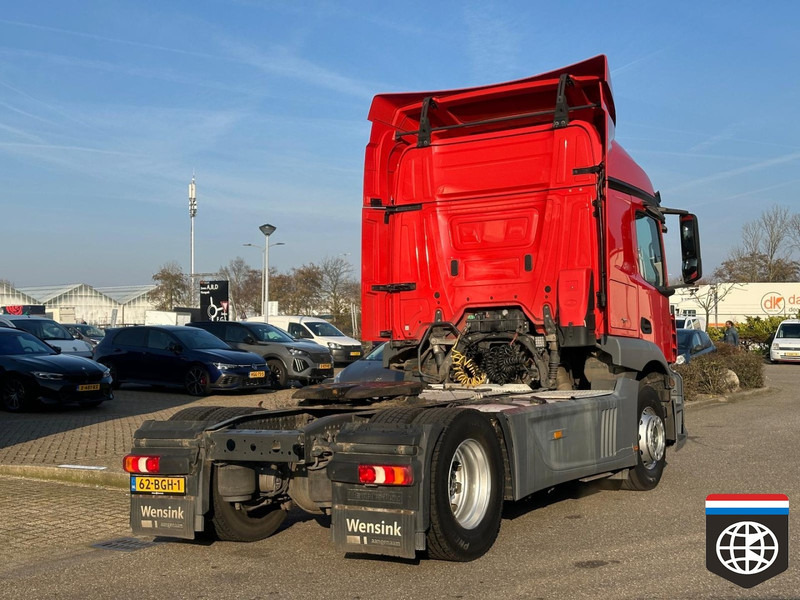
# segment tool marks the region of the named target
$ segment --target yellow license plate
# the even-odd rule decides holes
[[[185,477],[163,477],[139,476],[131,475],[131,492],[140,493],[163,494],[185,494]]]
[[[95,391],[100,390],[100,384],[84,384],[79,386],[78,385],[77,390],[81,392],[88,391]]]
[[[319,365],[320,370],[321,369],[329,369],[331,368],[331,364],[329,363],[323,363]]]
[[[265,376],[265,371],[251,371],[249,375],[250,378],[264,378]]]
[[[350,356],[360,356],[361,354],[361,352],[357,351],[353,352],[350,352]]]
[[[785,356],[796,357],[796,356],[800,356],[800,352],[785,352]]]

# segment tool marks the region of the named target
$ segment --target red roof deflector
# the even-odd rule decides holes
[[[384,123],[398,132],[398,136],[413,142],[413,136],[424,135],[427,127],[445,137],[452,131],[467,126],[489,131],[499,122],[509,123],[514,121],[516,127],[558,122],[556,118],[567,107],[568,119],[579,119],[592,122],[601,133],[607,134],[607,115],[614,123],[616,118],[606,55],[600,55],[581,62],[546,73],[511,82],[455,90],[432,92],[417,92],[379,95],[374,98],[369,114],[369,121]],[[559,92],[564,92],[560,103],[558,100]]]

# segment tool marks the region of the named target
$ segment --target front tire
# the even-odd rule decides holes
[[[282,361],[277,359],[272,359],[267,362],[270,370],[274,386],[278,389],[282,389],[286,387],[288,382],[288,377],[287,370]]]
[[[31,392],[27,383],[18,377],[12,375],[5,378],[0,385],[0,397],[4,409],[10,412],[19,412],[28,408],[31,402]]]
[[[431,558],[465,562],[479,558],[491,548],[499,532],[503,500],[503,459],[499,441],[492,426],[486,417],[474,410],[441,408],[425,410],[414,419],[414,424],[439,423],[445,428],[436,442],[432,455],[430,489],[431,522],[427,537],[428,554]]]
[[[246,503],[231,503],[224,500],[218,491],[215,478],[212,494],[213,510],[211,522],[218,539],[225,541],[252,542],[267,538],[277,531],[285,519],[287,512],[277,504],[257,507],[251,506]]]
[[[640,491],[646,491],[654,489],[660,481],[666,462],[666,431],[664,413],[658,392],[650,383],[641,382],[638,397],[638,419],[637,442],[638,450],[637,465],[629,471],[628,478],[623,484],[624,489]]]
[[[185,381],[184,383],[186,391],[193,396],[205,396],[209,394],[210,377],[206,369],[198,365],[190,367],[185,376]]]

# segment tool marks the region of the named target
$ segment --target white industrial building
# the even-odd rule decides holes
[[[155,309],[154,305],[150,299],[150,293],[156,286],[152,284],[146,285],[95,288],[86,284],[79,283],[61,285],[14,288],[8,285],[0,285],[0,306],[44,305],[45,313],[63,323],[84,321],[101,327],[143,324],[145,311]]]
[[[677,316],[696,316],[705,319],[708,327],[722,327],[727,319],[736,322],[744,321],[746,317],[762,317],[781,316],[787,318],[796,317],[800,308],[800,282],[782,282],[780,283],[719,283],[679,289],[670,299],[670,304],[675,308]]]

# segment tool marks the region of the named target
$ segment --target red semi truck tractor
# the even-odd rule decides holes
[[[147,421],[136,433],[133,450],[124,463],[131,476],[131,524],[135,533],[188,538],[209,527],[222,539],[252,541],[272,535],[292,507],[331,517],[332,539],[338,551],[411,557],[422,551],[432,558],[465,561],[482,556],[496,540],[503,504],[566,481],[603,477],[620,479],[624,488],[649,491],[660,482],[668,446],[677,449],[686,438],[681,377],[669,367],[677,355],[663,240],[668,215],[679,224],[683,280],[691,284],[701,276],[698,227],[694,214],[663,207],[646,174],[614,139],[615,112],[606,57],[602,56],[524,80],[461,90],[376,96],[368,115],[373,127],[366,153],[362,236],[363,338],[386,343],[385,367],[403,371],[405,381],[325,384],[299,389],[297,408],[267,411],[254,408],[191,407],[167,421]]]

